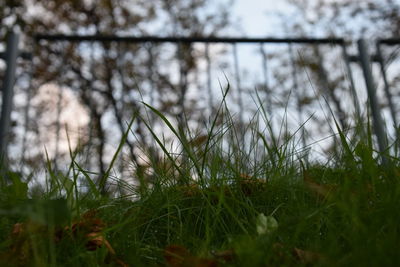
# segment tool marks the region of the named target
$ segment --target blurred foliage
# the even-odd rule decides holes
[[[111,152],[106,148],[108,143],[116,142],[115,134],[122,136],[126,129],[125,122],[142,109],[137,102],[145,95],[157,95],[160,101],[158,108],[174,116],[181,114],[183,110],[189,114],[196,108],[197,103],[187,101],[187,87],[191,80],[190,76],[199,69],[196,62],[200,56],[191,45],[181,45],[172,52],[166,53],[163,47],[149,44],[115,43],[76,43],[41,41],[36,44],[35,35],[41,34],[135,35],[139,36],[155,34],[160,35],[208,36],[217,34],[227,27],[230,22],[228,8],[232,1],[222,1],[217,5],[209,0],[159,0],[155,1],[137,0],[120,0],[78,1],[74,0],[22,1],[1,1],[0,8],[2,31],[19,28],[22,34],[21,48],[33,53],[33,62],[30,100],[39,95],[39,89],[47,83],[70,89],[87,112],[91,122],[82,130],[77,149],[86,153],[87,157],[82,164],[93,167],[100,177],[105,173],[107,161],[106,154]],[[28,129],[26,134],[31,134],[37,142],[48,142],[55,139],[50,133],[65,130],[59,123],[60,115],[56,115],[54,121],[47,121],[45,127],[36,120],[28,120]],[[140,117],[131,130],[136,134],[138,140],[127,139],[125,151],[129,159],[122,163],[126,165],[123,169],[132,163],[137,167],[138,153],[135,143],[140,142],[145,147],[150,145]],[[50,109],[54,115],[69,103],[58,100],[60,95],[53,95],[51,102],[36,101],[31,108],[31,114],[35,114],[36,118],[46,117]],[[37,147],[36,141],[32,141],[36,144],[28,144],[23,152],[30,155],[24,159],[24,164],[34,167],[38,166],[37,156],[41,149]],[[174,74],[166,66],[177,60],[181,67],[179,81],[174,80]],[[111,116],[116,132],[109,133],[108,129],[111,125],[104,122],[106,116]],[[57,154],[57,158],[69,158],[68,150]],[[170,109],[171,100],[176,108]],[[20,110],[21,117],[24,111]],[[26,153],[27,148],[31,153]]]
[[[400,2],[396,0],[369,0],[359,1],[345,0],[339,1],[317,0],[304,0],[300,1],[292,0],[287,0],[290,4],[297,8],[296,10],[301,14],[296,19],[292,21],[296,29],[310,34],[317,31],[326,36],[342,36],[354,40],[361,37],[368,38],[381,38],[398,36],[400,32]]]

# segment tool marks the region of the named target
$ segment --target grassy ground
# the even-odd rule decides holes
[[[0,190],[0,266],[227,266],[398,266],[400,262],[399,246],[400,242],[400,195],[398,158],[387,156],[385,164],[381,164],[381,155],[374,150],[368,125],[358,132],[359,138],[350,138],[338,128],[336,153],[325,164],[309,162],[306,154],[295,153],[294,137],[272,138],[269,131],[259,131],[258,119],[252,121],[247,148],[240,147],[241,139],[231,117],[222,105],[206,136],[188,137],[173,127],[165,117],[149,106],[149,111],[155,113],[179,139],[183,153],[178,156],[166,152],[161,159],[150,161],[151,176],[139,171],[134,174],[141,186],[119,185],[124,194],[114,196],[104,190],[104,185],[111,183],[110,172],[105,175],[107,179],[94,184],[95,176],[83,170],[76,161],[76,155],[71,154],[72,162],[68,173],[55,173],[49,163],[46,187],[40,195],[28,189],[24,179],[10,172],[7,183],[3,178]],[[154,134],[154,139],[162,149],[167,150],[161,139]],[[222,113],[224,120],[222,124],[216,124]],[[128,195],[138,196],[134,201]],[[259,118],[265,114],[261,109]]]

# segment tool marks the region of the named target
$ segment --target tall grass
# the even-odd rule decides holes
[[[398,158],[387,156],[388,160],[383,166],[380,153],[375,152],[370,124],[363,126],[364,137],[349,136],[337,125],[339,154],[325,164],[310,161],[306,152],[298,150],[298,133],[274,135],[270,121],[262,105],[247,127],[237,125],[225,102],[226,90],[223,100],[205,135],[200,136],[176,127],[160,112],[150,105],[144,104],[173,133],[180,144],[180,154],[172,153],[163,139],[147,124],[148,129],[163,156],[150,153],[146,156],[150,164],[143,169],[138,168],[133,178],[141,184],[131,185],[122,181],[114,182],[111,177],[112,163],[105,175],[98,182],[94,175],[81,167],[74,152],[70,151],[71,162],[67,173],[54,172],[50,159],[47,164],[46,186],[40,195],[30,191],[23,177],[11,172],[0,179],[0,262],[2,266],[127,266],[154,266],[158,265],[181,266],[292,266],[312,265],[333,266],[397,266],[400,262],[399,246],[400,196]],[[116,159],[130,131],[126,132],[113,158]],[[116,185],[123,189],[117,195],[112,192]],[[282,122],[282,133],[288,131]]]

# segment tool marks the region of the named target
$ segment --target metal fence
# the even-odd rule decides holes
[[[397,134],[397,109],[388,77],[387,64],[381,46],[398,45],[400,40],[379,40],[376,44],[376,55],[370,55],[365,41],[358,41],[357,56],[350,56],[348,50],[351,45],[342,39],[276,38],[231,38],[137,37],[61,35],[37,35],[32,40],[30,64],[28,86],[20,86],[18,78],[13,92],[14,76],[18,54],[16,35],[11,34],[4,54],[7,64],[2,92],[2,106],[0,136],[1,151],[14,165],[23,168],[43,156],[44,148],[56,166],[68,161],[69,148],[82,149],[82,165],[101,174],[127,127],[126,123],[134,114],[141,113],[161,136],[165,130],[139,101],[146,102],[164,112],[178,127],[183,125],[201,130],[207,126],[208,117],[213,115],[222,97],[221,90],[229,83],[232,88],[227,100],[238,124],[243,128],[252,123],[251,118],[263,105],[276,134],[280,136],[284,120],[287,133],[299,132],[298,150],[306,148],[321,153],[334,146],[336,129],[332,126],[335,119],[344,130],[351,130],[357,121],[365,121],[369,106],[372,116],[379,151],[386,151],[388,147],[386,132]],[[129,160],[140,162],[141,151],[135,144],[139,142],[151,145],[143,124],[138,121],[134,126],[125,146],[125,159],[121,158],[120,172],[129,167]],[[377,61],[384,83],[382,97],[372,74],[371,63]],[[18,99],[14,97],[16,126],[10,127],[13,94],[18,94]],[[389,121],[393,122],[393,127],[387,127]],[[387,104],[381,106],[383,98]],[[10,132],[15,136],[10,140]]]

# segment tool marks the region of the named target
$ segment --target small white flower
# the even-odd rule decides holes
[[[276,219],[271,215],[270,216],[266,216],[262,213],[261,213],[257,216],[256,223],[256,230],[259,235],[267,234],[271,233],[277,229],[278,227],[278,223]]]

